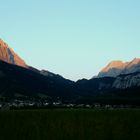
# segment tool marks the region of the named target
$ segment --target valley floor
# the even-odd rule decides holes
[[[132,109],[110,110],[105,110],[83,109],[53,109],[49,110],[25,110],[3,111],[0,112],[0,140],[135,140],[140,139],[140,109]]]

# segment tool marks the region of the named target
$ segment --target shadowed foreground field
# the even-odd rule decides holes
[[[99,110],[77,109],[72,110],[62,109],[52,110],[36,110],[16,111],[0,112],[0,140],[140,140],[140,110]]]

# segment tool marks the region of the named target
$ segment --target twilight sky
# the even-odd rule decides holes
[[[0,0],[0,37],[5,41],[25,60],[27,64],[31,65],[40,69],[45,69],[62,75],[67,78],[75,80],[83,78],[90,78],[98,73],[102,67],[103,67],[109,62],[113,60],[120,60],[129,61],[135,57],[140,57],[140,0],[25,0],[21,1],[17,0]]]

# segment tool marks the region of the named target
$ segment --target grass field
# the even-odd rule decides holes
[[[65,109],[56,109],[58,110],[52,109],[54,110],[27,110],[0,112],[0,140],[140,140],[140,110],[136,109],[131,110],[103,110],[81,109],[71,109],[73,110]]]

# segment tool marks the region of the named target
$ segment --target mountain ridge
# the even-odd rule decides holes
[[[16,95],[21,95],[29,99],[34,97],[38,99],[40,95],[44,96],[48,99],[60,100],[66,102],[76,102],[74,103],[81,102],[88,103],[89,101],[96,102],[104,100],[107,100],[106,103],[108,103],[108,98],[112,98],[116,99],[119,98],[119,102],[123,98],[131,100],[131,98],[136,98],[139,102],[140,98],[139,90],[140,92],[140,59],[138,58],[133,59],[131,62],[114,61],[108,64],[103,70],[105,73],[112,72],[111,74],[116,74],[115,77],[107,75],[100,77],[93,78],[89,80],[85,79],[79,80],[76,82],[66,79],[60,75],[50,72],[46,70],[39,70],[35,68],[30,66],[26,67],[19,65],[15,62],[15,57],[16,57],[15,53],[10,50],[14,58],[10,57],[10,54],[8,54],[7,49],[9,49],[8,45],[2,41],[1,42],[0,46],[0,50],[5,52],[1,54],[0,61],[0,97],[5,97],[16,98]],[[101,99],[95,101],[99,96]],[[23,64],[27,65],[23,60]]]
[[[134,58],[132,61],[128,62],[118,61],[120,60],[110,62],[107,66],[100,71],[97,77],[99,78],[104,77],[116,77],[123,74],[127,74],[131,73],[138,72],[140,71],[140,58]]]
[[[24,60],[17,55],[13,50],[13,49],[9,47],[7,43],[5,43],[1,38],[0,40],[0,60],[4,61],[11,64],[17,65],[23,67],[28,68],[28,67]]]

